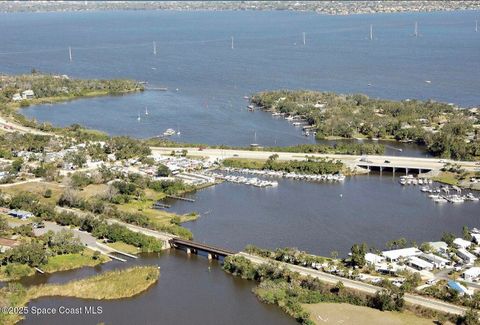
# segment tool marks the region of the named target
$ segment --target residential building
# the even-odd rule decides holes
[[[477,257],[465,249],[463,248],[461,248],[457,250],[457,255],[467,264],[472,264],[475,262],[476,258]]]
[[[409,247],[411,248],[406,248],[394,250],[384,251],[382,253],[383,256],[389,261],[395,262],[401,259],[406,259],[413,256],[417,256],[422,254],[423,252],[418,249],[414,247]]]
[[[465,271],[462,276],[467,281],[468,281],[472,282],[480,279],[480,267],[472,267]]]
[[[420,256],[421,260],[422,259],[433,264],[435,268],[440,269],[444,268],[450,265],[451,263],[451,261],[445,258],[443,258],[434,254],[430,253],[425,253]]]
[[[465,240],[462,238],[457,238],[453,241],[453,245],[457,248],[461,248],[465,249],[471,246],[473,242]]]
[[[34,94],[33,90],[29,89],[30,90],[26,90],[22,92],[22,99],[33,99],[35,95]]]
[[[430,271],[434,269],[434,265],[431,263],[419,258],[415,256],[411,256],[413,257],[409,257],[406,264],[418,270],[426,270]]]
[[[446,242],[440,241],[436,241],[438,242],[429,242],[429,244],[432,248],[435,253],[443,254],[447,253],[448,249],[448,245]]]

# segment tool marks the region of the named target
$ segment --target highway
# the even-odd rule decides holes
[[[320,271],[313,269],[287,263],[277,262],[291,270],[299,273],[302,275],[308,275],[328,283],[335,284],[341,281],[345,287],[364,292],[368,294],[374,294],[382,288],[373,285],[350,279],[344,278]],[[427,308],[446,313],[461,315],[468,309],[438,300],[406,293],[404,297],[406,302],[414,305],[418,305]],[[261,264],[270,262],[271,260],[255,256],[242,252],[237,255],[243,256],[256,264]]]
[[[187,150],[189,156],[198,157],[206,157],[212,159],[240,158],[265,160],[273,154],[277,154],[280,161],[299,160],[304,160],[308,157],[325,158],[339,160],[349,167],[354,167],[358,165],[364,166],[366,165],[386,167],[406,168],[430,170],[438,170],[444,166],[445,162],[451,162],[459,165],[467,170],[471,170],[480,169],[480,165],[476,165],[476,162],[442,160],[438,158],[424,158],[400,156],[382,156],[370,155],[366,156],[334,154],[314,154],[265,151],[242,150],[232,149],[214,149],[206,148],[201,150],[196,147],[151,147],[152,153],[168,155],[174,150],[176,151]]]

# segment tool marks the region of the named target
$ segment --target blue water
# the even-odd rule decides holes
[[[459,12],[416,14],[393,14],[342,16],[324,16],[311,13],[289,12],[192,12],[126,11],[122,12],[35,13],[0,14],[0,71],[11,73],[29,72],[33,67],[41,71],[86,78],[131,78],[148,81],[150,85],[169,87],[167,92],[151,92],[119,98],[103,98],[25,109],[24,114],[42,121],[51,121],[58,126],[79,123],[115,134],[126,134],[138,137],[148,137],[160,134],[167,128],[179,128],[183,135],[174,140],[215,144],[246,145],[252,143],[256,131],[258,143],[265,145],[285,145],[315,141],[302,136],[299,130],[289,126],[287,122],[273,119],[269,114],[246,111],[243,96],[262,90],[285,88],[303,88],[351,93],[361,92],[376,97],[399,99],[409,98],[432,99],[468,106],[479,104],[478,86],[480,79],[480,33],[474,33],[474,21],[479,12]],[[413,37],[413,23],[418,20],[420,37]],[[138,123],[136,117],[144,112],[147,105],[150,114]],[[368,40],[370,23],[374,26],[374,41]],[[68,45],[73,47],[73,63],[68,60]],[[153,56],[153,41],[157,41],[157,55]],[[302,34],[306,31],[306,46],[302,42]],[[234,48],[232,51],[230,36],[234,36]]]

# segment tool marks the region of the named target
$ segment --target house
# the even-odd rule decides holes
[[[472,233],[471,235],[472,237],[472,241],[476,243],[476,244],[480,244],[480,234],[476,233]]]
[[[438,242],[429,242],[430,247],[432,247],[432,250],[436,253],[443,254],[447,253],[448,249],[448,245],[446,242],[440,241],[436,241]]]
[[[33,90],[29,89],[30,90],[26,90],[22,92],[22,99],[32,99],[34,98],[34,94]]]
[[[369,264],[373,265],[381,263],[385,261],[385,257],[376,254],[370,253],[366,253],[365,256],[365,260],[367,264]]]
[[[383,250],[382,255],[389,261],[395,262],[401,259],[406,259],[413,256],[417,256],[422,254],[423,252],[418,249],[414,247],[409,247],[411,248],[406,248],[394,250],[384,251]]]
[[[475,262],[476,258],[477,257],[465,249],[463,248],[461,248],[457,250],[457,255],[467,264],[472,264]]]
[[[19,210],[10,210],[8,214],[11,216],[21,219],[21,220],[25,220],[35,216],[31,213],[31,212]]]
[[[461,284],[458,282],[451,280],[449,280],[447,286],[456,291],[461,295],[471,295],[472,293],[471,291],[466,288]]]
[[[471,246],[472,242],[470,241],[465,240],[461,238],[457,238],[453,241],[453,245],[457,248],[461,248],[465,249]]]
[[[463,275],[462,275],[465,280],[468,281],[472,282],[479,279],[480,277],[480,267],[472,267],[464,272]]]
[[[435,268],[440,269],[444,268],[451,264],[451,261],[447,259],[441,257],[431,253],[426,254],[426,252],[419,257],[422,259],[433,264]]]
[[[21,97],[20,93],[15,93],[12,98],[13,101],[19,101],[23,100],[22,95]]]
[[[430,271],[434,269],[434,265],[431,263],[419,258],[415,256],[413,256],[409,258],[408,257],[407,264],[408,265],[418,270],[423,271],[421,270],[426,270]]]
[[[19,243],[18,241],[6,238],[0,237],[0,253],[5,253],[6,251],[19,245]]]

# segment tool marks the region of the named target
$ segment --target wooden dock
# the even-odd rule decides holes
[[[173,199],[181,200],[189,202],[195,202],[195,200],[190,198],[183,197],[172,195],[168,195],[165,197]]]
[[[152,206],[153,209],[166,209],[171,208],[171,206],[160,202],[155,202]]]

